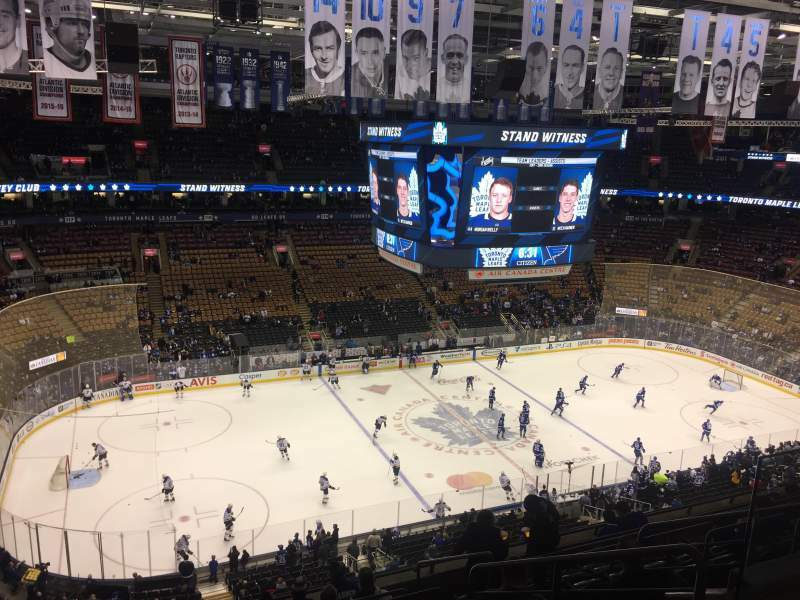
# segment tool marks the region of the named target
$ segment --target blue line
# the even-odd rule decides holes
[[[388,464],[390,460],[389,455],[380,445],[371,434],[358,419],[349,408],[335,390],[327,381],[324,377],[320,376],[326,388],[334,396],[341,406],[367,437],[380,452]],[[423,506],[426,511],[430,511],[431,507],[413,484],[412,484],[401,470],[399,476]]]
[[[474,361],[481,367],[493,374],[498,378],[546,410],[550,408],[540,401],[502,376],[496,371],[492,371],[478,360]],[[584,429],[567,419],[559,417],[564,421],[614,454],[630,464],[634,464],[633,462]]]

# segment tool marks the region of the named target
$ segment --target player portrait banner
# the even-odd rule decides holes
[[[345,3],[340,0],[305,0],[305,28],[304,32],[305,46],[305,94],[312,96],[345,96]]]
[[[0,74],[9,74],[22,75],[28,73],[27,54],[28,47],[25,14],[25,0],[0,0]]]
[[[37,120],[58,121],[72,121],[71,98],[69,91],[69,85],[66,79],[50,78],[40,74],[33,74],[32,92],[33,96],[33,118]],[[43,53],[41,30],[40,25],[30,23],[30,35],[29,54],[34,58],[41,58]]]
[[[260,105],[260,75],[259,66],[260,55],[258,49],[244,48],[240,48],[239,52],[240,74],[240,110],[258,110]],[[273,64],[273,74],[275,73]]]
[[[440,0],[439,5],[437,65],[437,83],[436,100],[441,103],[469,104],[471,97],[471,79],[474,12],[474,0]]]
[[[695,115],[699,114],[701,85],[703,77],[703,66],[707,44],[710,18],[710,13],[703,11],[685,10],[680,41],[677,68],[672,98],[672,112],[678,114],[686,114]]]
[[[431,99],[431,82],[433,47],[434,4],[430,1],[418,0],[398,0],[396,73],[394,99],[423,101]]]
[[[579,110],[583,108],[585,91],[588,53],[589,44],[591,40],[591,30],[593,6],[593,0],[564,0],[562,7],[558,63],[554,91],[554,108],[561,109]]]
[[[290,53],[285,51],[271,51],[270,55],[271,73],[271,108],[272,112],[285,112],[288,107],[288,99],[290,88]]]
[[[172,104],[172,123],[174,127],[201,128],[206,126],[204,65],[205,61],[201,39],[197,38],[177,37],[169,37],[170,76]]]
[[[747,17],[745,21],[744,35],[739,64],[738,78],[731,113],[734,118],[755,118],[760,84],[763,78],[763,64],[766,48],[770,22],[766,19]]]
[[[521,54],[525,62],[525,74],[518,93],[520,102],[531,105],[537,105],[546,104],[549,96],[556,6],[555,0],[524,0],[523,5],[522,43]]]
[[[388,58],[391,42],[390,32],[391,0],[353,0],[352,11],[352,35],[350,92],[352,97],[373,98],[386,98],[388,90]]]
[[[103,122],[129,124],[141,124],[141,117],[139,87],[139,75],[108,73],[102,77],[103,103]]]
[[[86,80],[96,80],[95,47],[94,31],[91,8],[91,0],[39,0],[39,9],[45,74],[49,77]]]
[[[792,81],[800,81],[800,34],[798,37],[798,44],[797,46],[794,66]]]
[[[741,34],[742,17],[718,12],[716,20],[710,72],[705,101],[704,115],[715,117],[727,117],[731,112],[731,107],[733,92],[733,83],[736,70],[736,58],[738,53]]]
[[[212,74],[213,78],[214,100],[213,105],[218,108],[227,109],[233,109],[233,99],[232,94],[234,75],[233,71],[234,55],[234,49],[231,47],[216,45],[212,51],[214,69]]]
[[[597,110],[617,111],[621,109],[623,105],[625,76],[627,66],[630,37],[630,30],[633,0],[603,0],[601,23],[593,104],[593,108]]]

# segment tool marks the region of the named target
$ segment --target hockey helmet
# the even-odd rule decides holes
[[[184,536],[183,536],[187,541],[191,539],[191,534],[184,534]]]
[[[90,386],[87,382],[84,386],[85,389],[89,389],[90,387]]]
[[[43,0],[42,7],[42,13],[45,18],[50,20],[53,28],[57,28],[60,24],[60,20],[65,18],[76,19],[91,22],[92,18],[90,0]]]
[[[162,479],[164,479],[168,478],[168,475],[166,474],[162,474]]]
[[[227,506],[228,509],[232,509],[233,508],[233,504],[231,503],[230,502]]]

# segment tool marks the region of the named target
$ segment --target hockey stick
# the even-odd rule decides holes
[[[237,518],[242,514],[245,509],[245,506],[243,506],[237,515]]]
[[[276,445],[276,442],[272,442],[268,440],[264,440],[266,441],[264,442],[272,445]]]
[[[144,498],[146,500],[151,500],[160,495],[163,492],[158,492],[152,496]]]

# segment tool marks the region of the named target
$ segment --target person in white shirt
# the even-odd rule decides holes
[[[423,31],[418,29],[408,29],[402,34],[400,42],[401,66],[397,70],[397,78],[395,92],[395,98],[405,100],[430,100],[430,86],[431,60],[429,54],[427,37]]]
[[[731,102],[729,98],[729,90],[732,82],[733,66],[730,60],[726,59],[722,59],[713,67],[709,83],[709,91],[707,95],[704,114],[707,116],[713,116],[726,117],[730,114],[731,106]]]
[[[583,109],[584,87],[579,83],[585,69],[585,51],[580,47],[574,44],[566,47],[560,58],[561,63],[559,71],[560,81],[557,82],[555,90],[554,107],[560,109]]]
[[[334,26],[329,22],[324,20],[315,22],[311,27],[308,37],[308,44],[315,63],[313,67],[307,68],[305,74],[305,94],[336,96],[344,96],[344,67],[338,63],[341,49],[341,36]]]
[[[732,116],[735,118],[755,118],[756,101],[760,82],[762,75],[761,67],[754,61],[749,61],[743,67],[737,96],[734,101],[733,106],[733,112]]]
[[[18,30],[18,25],[20,21],[19,4],[16,0],[0,0],[0,73],[28,73],[27,65],[21,48],[17,46],[16,42]]]
[[[526,54],[526,71],[518,93],[519,100],[527,104],[536,105],[546,102],[548,97],[549,89],[550,59],[548,49],[541,41],[534,41],[528,47]]]
[[[623,94],[623,83],[622,78],[624,58],[621,52],[617,48],[611,47],[605,50],[599,62],[593,105],[594,109],[601,109],[611,111],[619,110],[622,106]]]
[[[465,76],[469,61],[468,48],[468,40],[460,34],[454,33],[446,38],[442,46],[441,58],[444,70],[443,77],[438,77],[437,101],[444,103],[470,103],[469,77]]]

